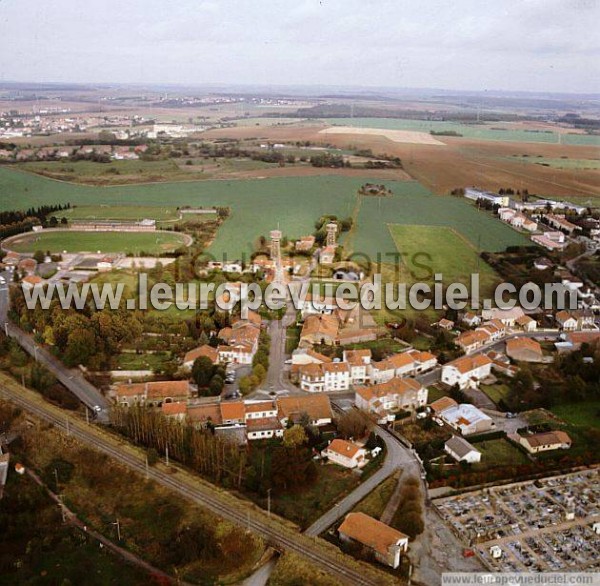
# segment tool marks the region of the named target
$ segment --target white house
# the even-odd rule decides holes
[[[310,392],[325,392],[349,390],[351,383],[351,371],[349,365],[344,362],[332,362],[320,364],[311,363],[300,366],[298,370],[301,390]]]
[[[558,430],[558,431],[543,432],[522,436],[517,434],[508,437],[511,439],[516,440],[530,453],[535,453],[560,449],[568,449],[572,446],[572,441],[570,437],[566,432]]]
[[[459,388],[464,389],[470,387],[477,387],[480,381],[490,375],[491,370],[492,360],[484,355],[477,355],[473,356],[465,356],[446,364],[442,368],[441,381],[451,387],[458,383]]]
[[[343,355],[343,361],[349,365],[352,384],[363,384],[370,378],[371,360],[371,351],[368,349],[363,349],[361,350],[344,350]]]
[[[566,331],[573,331],[577,329],[578,325],[578,320],[570,312],[566,311],[560,311],[556,313],[556,318],[557,325],[561,328]]]
[[[245,421],[247,424],[249,420],[276,418],[278,415],[278,410],[276,404],[271,400],[264,401],[244,401],[245,417]]]
[[[271,418],[255,418],[247,420],[246,425],[246,436],[249,441],[256,440],[261,440],[275,438],[281,438],[284,433],[284,428],[276,416]]]
[[[524,331],[528,332],[532,332],[537,330],[537,324],[536,320],[527,315],[524,315],[516,320],[516,325],[523,329]]]
[[[458,436],[454,436],[447,441],[446,441],[444,446],[445,452],[449,454],[452,458],[458,462],[476,463],[481,461],[481,453],[472,446],[469,442]]]
[[[326,392],[347,390],[350,388],[351,380],[350,376],[351,374],[350,368],[347,363],[341,362],[334,362],[321,365],[324,377],[324,389]]]
[[[322,456],[328,458],[329,461],[346,468],[352,469],[366,465],[366,450],[362,447],[352,442],[337,438],[332,441],[321,453]]]
[[[446,423],[456,430],[461,432],[462,435],[469,435],[477,433],[483,433],[495,429],[495,422],[487,415],[471,404],[460,404],[447,408],[440,412],[438,416]]]

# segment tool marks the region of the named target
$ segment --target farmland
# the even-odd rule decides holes
[[[487,214],[482,213],[462,199],[435,196],[417,182],[391,183],[393,193],[392,197],[376,198],[362,197],[355,227],[350,235],[351,243],[350,248],[355,252],[362,252],[374,259],[379,252],[383,254],[397,252],[397,243],[386,226],[390,224],[448,227],[465,237],[473,247],[488,251],[503,250],[508,246],[528,243],[524,237]],[[418,248],[415,252],[421,252],[427,249]]]
[[[491,141],[524,142],[558,143],[558,133],[550,130],[527,128],[521,124],[504,122],[500,123],[464,124],[450,121],[434,121],[403,119],[379,118],[332,118],[323,120],[328,124],[343,126],[353,126],[359,128],[371,128],[391,130],[403,130],[423,132],[454,132],[466,138]],[[575,145],[587,145],[600,146],[600,136],[569,133],[563,133],[561,139],[564,144]],[[444,141],[446,137],[442,136],[440,140]]]
[[[415,225],[390,225],[389,229],[404,262],[409,271],[420,279],[428,277],[423,272],[422,264],[428,266],[432,273],[439,273],[443,275],[444,283],[459,282],[468,283],[472,273],[480,273],[481,284],[485,288],[498,279],[496,273],[484,262],[480,259],[474,247],[456,232],[448,227]]]
[[[519,160],[523,162],[545,166],[558,169],[594,170],[600,170],[600,159],[573,159],[565,156],[557,158],[544,157],[540,156],[536,157],[521,156]]]
[[[136,160],[114,161],[107,163],[87,161],[49,161],[20,163],[14,166],[21,171],[40,175],[57,180],[99,186],[122,185],[141,183],[197,181],[228,176],[251,171],[269,170],[275,165],[243,158],[220,158],[217,163],[211,159],[187,157],[183,159],[156,160],[150,161]]]
[[[20,207],[48,203],[70,203],[77,206],[92,205],[170,206],[167,210],[184,205],[209,207],[215,205],[229,206],[232,212],[230,217],[220,228],[209,252],[217,256],[227,253],[229,258],[238,258],[243,251],[249,254],[258,235],[266,235],[278,222],[285,235],[293,239],[313,231],[315,219],[324,214],[335,214],[341,217],[351,216],[357,204],[357,190],[365,181],[365,176],[317,176],[298,178],[284,177],[261,180],[214,181],[99,187],[62,183],[0,167],[0,205],[5,209],[13,209],[17,200]],[[394,196],[383,198],[361,198],[356,226],[349,238],[350,248],[370,255],[374,259],[378,253],[396,251],[396,245],[387,228],[387,224],[427,224],[435,226],[448,226],[465,236],[473,245],[489,251],[503,250],[508,245],[525,243],[526,239],[515,231],[460,199],[435,196],[415,181],[386,181]]]
[[[565,156],[574,160],[592,160],[600,158],[600,148],[594,144],[586,145],[567,144],[564,132],[561,144],[556,143],[556,134],[553,142],[510,142],[499,140],[486,140],[463,137],[442,136],[436,137],[447,146],[439,146],[399,143],[378,135],[352,134],[320,134],[323,124],[315,120],[312,127],[307,123],[303,126],[288,125],[261,127],[260,139],[280,142],[293,141],[310,141],[318,145],[333,145],[343,150],[370,149],[375,153],[385,153],[401,158],[404,170],[436,194],[448,194],[454,187],[475,186],[493,191],[510,186],[517,189],[528,189],[529,193],[544,196],[576,198],[581,196],[586,200],[595,195],[600,196],[599,170],[590,169],[562,169],[528,164],[520,160],[520,155],[557,159]],[[240,140],[256,137],[255,127],[248,126],[207,131],[206,135],[212,139],[227,137]],[[311,169],[297,166],[266,170],[263,174],[279,173],[289,175],[304,173]],[[364,173],[359,170],[339,169],[329,171],[346,176]],[[572,142],[578,136],[583,139],[594,138],[586,135],[569,135]],[[377,172],[381,178],[387,178],[386,173]],[[342,124],[345,119],[335,119],[336,123]],[[507,131],[500,131],[507,137]]]
[[[12,240],[6,247],[17,252],[25,252],[30,253],[39,250],[55,252],[94,252],[113,253],[120,252],[136,254],[142,252],[153,254],[169,252],[185,244],[181,234],[160,232],[153,233],[121,232],[85,232],[65,230],[58,230],[38,233],[29,233]]]

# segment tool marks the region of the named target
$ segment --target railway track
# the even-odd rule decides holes
[[[60,416],[55,413],[54,408],[28,400],[23,388],[15,384],[16,389],[8,388],[6,384],[0,384],[0,395],[45,421],[83,442],[101,451],[135,471],[149,478],[210,510],[214,513],[236,524],[254,532],[278,550],[293,552],[334,575],[348,584],[362,586],[378,586],[386,583],[390,577],[366,567],[359,570],[349,566],[349,560],[344,554],[326,550],[315,541],[281,525],[277,528],[273,519],[261,519],[261,514],[256,511],[235,509],[231,502],[227,502],[213,489],[200,485],[192,486],[182,475],[176,476],[155,467],[147,468],[145,460],[126,449],[130,444],[124,444],[125,448],[119,446],[117,439],[108,438],[94,429],[70,417]]]

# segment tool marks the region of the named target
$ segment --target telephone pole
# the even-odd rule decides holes
[[[121,537],[120,524],[119,520],[117,517],[116,522],[112,523],[112,525],[116,525],[117,529],[118,542],[119,541],[121,541]]]

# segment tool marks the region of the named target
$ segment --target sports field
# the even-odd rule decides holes
[[[55,253],[66,252],[70,253],[85,252],[95,253],[99,251],[103,253],[115,253],[120,252],[137,254],[141,252],[152,254],[170,252],[184,245],[185,240],[181,234],[159,232],[155,233],[115,232],[85,232],[56,230],[38,233],[28,233],[10,242],[8,248],[17,252],[31,253],[40,250]]]
[[[389,225],[389,230],[398,250],[402,255],[402,262],[413,275],[415,280],[429,280],[428,275],[437,273],[442,274],[444,283],[459,282],[468,283],[472,273],[479,273],[482,286],[487,290],[491,284],[499,279],[495,272],[479,257],[474,246],[451,228],[438,226],[412,225]]]
[[[430,131],[441,132],[452,131],[462,135],[463,137],[472,139],[517,142],[559,143],[558,134],[549,130],[526,129],[509,123],[462,124],[457,122],[447,121],[433,121],[406,119],[378,118],[327,118],[322,120],[330,125],[348,126],[394,130],[409,130],[429,133]],[[561,143],[572,145],[591,145],[600,146],[600,136],[578,134],[562,133]],[[443,141],[446,137],[440,135],[439,139]]]
[[[210,250],[217,257],[227,253],[228,258],[239,258],[243,252],[249,255],[258,236],[265,235],[278,225],[286,236],[293,238],[313,232],[315,220],[323,214],[334,214],[341,218],[351,216],[356,209],[358,188],[368,181],[377,181],[373,177],[355,176],[349,177],[329,175],[304,177],[280,177],[261,180],[213,181],[98,187],[59,182],[5,168],[0,168],[0,209],[15,209],[43,204],[70,203],[74,205],[111,205],[158,206],[167,209],[185,205],[209,207],[215,205],[229,206],[233,212],[220,228]],[[352,249],[374,256],[379,252],[395,251],[396,247],[386,224],[428,224],[455,228],[477,246],[479,239],[482,250],[497,251],[509,245],[527,243],[526,239],[506,225],[477,210],[462,199],[435,196],[416,181],[385,181],[395,195],[384,198],[361,198],[356,230],[352,234]]]

